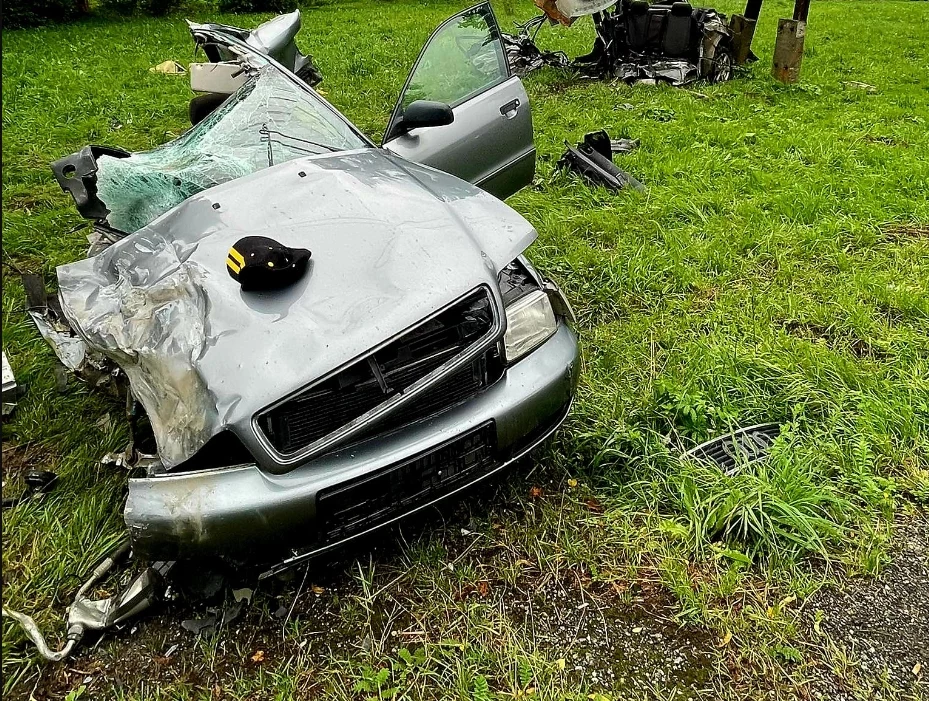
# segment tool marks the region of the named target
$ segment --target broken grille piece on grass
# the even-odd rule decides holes
[[[685,452],[682,457],[712,462],[718,465],[725,474],[734,475],[743,467],[763,459],[769,455],[771,446],[780,433],[780,424],[770,423],[742,428],[707,441]]]
[[[567,148],[558,163],[559,168],[575,171],[591,183],[605,186],[615,190],[631,187],[639,192],[644,191],[644,185],[632,176],[619,168],[612,161],[612,156],[614,143],[605,130],[588,133],[576,148],[565,142]],[[625,140],[616,140],[616,152],[627,152],[632,142]]]

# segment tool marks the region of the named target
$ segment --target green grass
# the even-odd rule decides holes
[[[784,87],[768,77],[777,17],[791,15],[787,1],[766,3],[754,47],[761,60],[733,83],[676,90],[577,81],[547,70],[527,78],[540,157],[536,184],[509,200],[540,231],[529,257],[564,287],[578,312],[585,367],[575,412],[532,474],[516,473],[492,500],[468,500],[469,516],[413,532],[386,551],[311,572],[309,580],[327,583],[324,596],[298,589],[302,574],[282,596],[287,605],[300,590],[298,613],[284,625],[272,616],[272,594],[260,594],[245,630],[187,646],[169,671],[125,663],[136,644],[130,634],[105,641],[79,665],[108,664],[79,698],[207,698],[215,687],[233,698],[287,698],[322,693],[337,698],[475,698],[671,698],[675,684],[600,678],[561,663],[573,646],[546,645],[512,609],[518,594],[555,586],[622,611],[641,599],[706,638],[708,694],[799,696],[822,662],[841,678],[853,663],[831,648],[809,644],[787,601],[816,589],[833,566],[874,574],[882,566],[894,517],[929,499],[929,4],[917,2],[818,0],[813,4],[801,83]],[[52,179],[47,163],[90,142],[146,149],[185,130],[187,80],[149,73],[148,68],[168,58],[189,61],[193,50],[182,20],[170,18],[87,23],[3,34],[3,346],[28,393],[3,429],[5,491],[18,489],[18,464],[55,469],[62,481],[49,498],[5,512],[3,520],[3,605],[34,614],[47,630],[59,631],[61,614],[82,577],[120,534],[125,473],[99,466],[99,457],[127,441],[119,403],[74,383],[57,391],[53,357],[28,320],[15,268],[41,273],[53,284],[55,267],[84,255],[87,228]],[[465,3],[396,1],[323,4],[305,9],[300,43],[321,65],[328,99],[376,141],[420,46],[435,25]],[[731,478],[675,459],[675,451],[729,428],[767,420],[790,426],[769,465]],[[593,189],[554,169],[564,144],[598,128],[642,141],[620,164],[648,186],[643,195]],[[26,698],[33,688],[79,689],[85,676],[39,665],[18,629],[3,619],[4,696]],[[541,45],[583,54],[592,40],[589,24],[542,30]],[[496,8],[504,29],[534,14],[531,3],[506,2]],[[163,655],[161,627],[148,622],[147,655]],[[192,17],[252,25],[262,17]],[[329,633],[318,634],[322,613],[336,617]],[[266,663],[249,662],[257,646],[270,652]],[[719,9],[734,12],[741,4],[726,0]],[[542,497],[529,497],[530,485],[542,485]]]

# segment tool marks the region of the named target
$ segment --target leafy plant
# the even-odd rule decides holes
[[[473,681],[471,697],[473,701],[490,701],[491,697],[488,681],[484,675],[480,674],[475,677]]]
[[[747,466],[729,477],[712,464],[684,462],[669,481],[675,491],[673,498],[688,519],[698,550],[711,541],[720,541],[754,552],[778,550],[825,553],[827,543],[839,538],[843,532],[843,522],[854,517],[858,510],[828,479],[807,462],[792,453],[788,445],[779,440],[768,460]]]

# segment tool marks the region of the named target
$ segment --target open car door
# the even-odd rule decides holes
[[[459,13],[442,24],[430,37],[413,68],[394,109],[383,139],[383,147],[410,160],[434,167],[462,178],[503,199],[530,183],[534,174],[536,150],[534,145],[529,101],[522,83],[510,70],[503,47],[497,22],[489,3],[482,3]]]

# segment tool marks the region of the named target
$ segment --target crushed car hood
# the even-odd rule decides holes
[[[261,463],[270,460],[251,429],[251,417],[258,411],[383,342],[483,283],[497,296],[496,274],[533,241],[537,233],[527,221],[499,200],[453,176],[409,162],[379,149],[374,148],[296,159],[196,194],[158,219],[94,257],[58,268],[62,307],[70,322],[91,346],[117,362],[127,374],[135,394],[150,416],[162,461],[169,467],[190,458],[218,431],[231,427]],[[243,292],[226,270],[227,251],[239,238],[252,235],[272,237],[286,246],[311,249],[312,257],[306,275],[292,286],[275,292]]]

